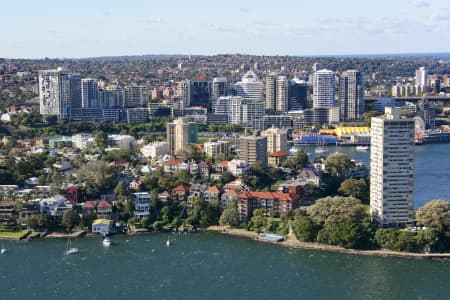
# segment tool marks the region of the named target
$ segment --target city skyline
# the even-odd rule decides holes
[[[186,54],[209,55],[221,53],[242,53],[258,55],[331,55],[443,52],[447,51],[443,40],[450,35],[447,29],[450,24],[450,8],[445,1],[407,0],[392,2],[383,0],[376,3],[359,3],[355,1],[312,3],[304,1],[289,1],[283,5],[262,5],[254,1],[241,2],[231,1],[224,5],[214,2],[200,1],[195,4],[180,2],[170,6],[165,2],[149,3],[134,0],[133,5],[127,3],[99,1],[92,3],[81,1],[74,3],[61,3],[48,0],[39,2],[23,1],[8,2],[2,5],[3,22],[10,25],[4,36],[0,57],[19,58],[70,57],[74,58],[104,56],[159,54]]]

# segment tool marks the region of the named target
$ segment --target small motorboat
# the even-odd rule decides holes
[[[328,150],[322,147],[317,148],[315,149],[315,153],[320,153],[318,154],[328,152]]]
[[[169,247],[171,244],[169,237],[166,242],[166,246]]]
[[[368,151],[369,149],[369,147],[367,146],[357,146],[356,149],[358,151]]]
[[[110,237],[105,237],[102,242],[103,244],[103,246],[107,247],[111,246],[111,244],[112,242]]]

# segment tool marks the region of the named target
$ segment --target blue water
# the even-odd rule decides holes
[[[80,248],[80,254],[65,256],[66,240],[49,240],[7,243],[10,253],[0,257],[0,299],[201,299],[391,299],[395,300],[410,299],[450,299],[450,261],[438,261],[356,256],[342,254],[290,249],[275,245],[213,233],[199,233],[190,235],[171,235],[172,246],[166,247],[167,234],[155,234],[129,237],[113,236],[114,244],[109,248],[102,247],[101,238],[84,238],[72,241],[72,246]]]
[[[439,198],[450,200],[450,144],[428,144],[424,145],[419,145],[415,147],[416,152],[415,169],[415,188],[414,192],[415,204],[416,209],[421,207],[428,201]],[[345,147],[332,145],[325,148],[329,151],[320,155],[326,156],[337,151],[345,153],[351,158],[363,161],[368,166],[370,166],[370,151],[361,152],[356,150],[355,147]],[[300,146],[299,148],[311,153],[310,158],[314,159],[316,155],[314,152],[315,146]]]

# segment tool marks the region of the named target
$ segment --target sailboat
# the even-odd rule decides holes
[[[169,247],[171,243],[169,237],[168,238],[166,242],[166,246]]]
[[[79,252],[79,249],[77,248],[72,248],[71,245],[71,240],[69,239],[67,243],[66,251],[66,255],[70,255],[75,254]]]
[[[4,247],[4,243],[2,240],[2,247],[0,251],[0,252],[2,255],[6,253],[7,251],[8,250]]]

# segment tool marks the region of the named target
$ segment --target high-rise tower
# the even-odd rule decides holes
[[[414,141],[415,125],[413,119],[405,119],[400,118],[401,108],[396,108],[386,107],[384,116],[372,118],[371,129],[370,178],[370,210],[372,219],[378,222],[381,226],[388,227],[404,227],[412,223],[413,219],[414,205],[414,160],[415,156]]]
[[[361,119],[363,116],[365,107],[364,98],[364,84],[362,75],[359,71],[355,70],[348,70],[342,73],[339,83],[339,93],[340,115],[341,120],[354,120]]]

